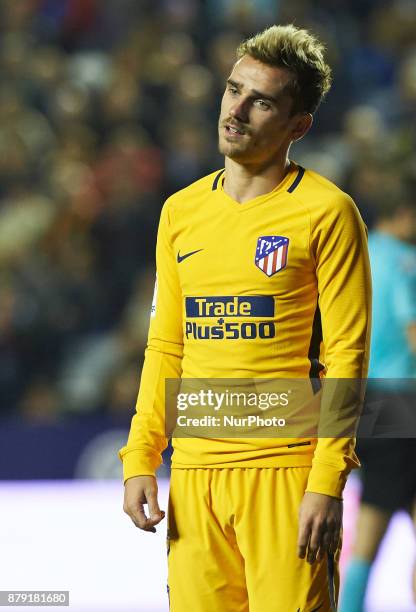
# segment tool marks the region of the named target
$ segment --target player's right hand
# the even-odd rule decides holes
[[[162,521],[165,516],[165,512],[160,510],[158,502],[158,488],[155,476],[137,476],[128,479],[125,483],[125,489],[123,509],[130,517],[134,524],[142,530],[155,533],[156,531],[155,526]],[[149,517],[146,516],[144,509],[144,504],[148,504],[148,509]]]

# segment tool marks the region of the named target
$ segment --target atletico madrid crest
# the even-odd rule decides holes
[[[255,259],[255,265],[270,278],[273,275],[286,267],[288,254],[289,238],[282,236],[262,236],[258,238]]]

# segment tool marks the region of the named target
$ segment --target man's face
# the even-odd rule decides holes
[[[296,131],[296,127],[299,122],[300,113],[291,117],[293,99],[283,90],[292,77],[288,70],[267,65],[254,59],[246,54],[236,63],[228,80],[222,100],[219,122],[219,149],[222,154],[242,164],[257,164],[266,163],[276,157],[280,151],[285,151],[292,141],[301,136]]]

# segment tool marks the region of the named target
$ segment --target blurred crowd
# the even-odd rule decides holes
[[[216,146],[216,126],[221,95],[239,40],[272,23],[291,23],[311,29],[326,42],[335,85],[318,113],[311,133],[293,149],[292,158],[332,179],[354,197],[370,229],[375,223],[380,205],[394,197],[410,203],[416,195],[416,5],[414,0],[337,0],[323,0],[0,0],[0,420],[18,414],[32,421],[53,422],[65,415],[107,413],[123,419],[132,412],[138,387],[154,280],[154,247],[160,209],[167,195],[223,165]]]

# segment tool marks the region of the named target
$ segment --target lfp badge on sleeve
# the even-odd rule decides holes
[[[255,265],[263,272],[270,277],[281,270],[287,265],[289,238],[282,236],[262,236],[258,238],[255,259]]]

